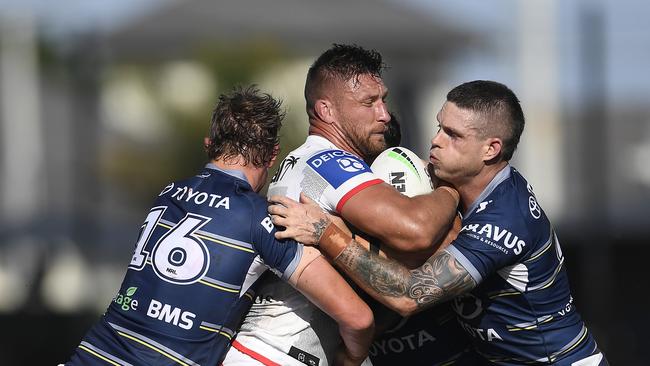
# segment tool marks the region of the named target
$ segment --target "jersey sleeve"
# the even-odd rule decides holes
[[[471,275],[477,284],[496,271],[514,264],[520,260],[524,254],[526,245],[525,231],[517,219],[510,220],[497,212],[473,217],[464,224],[458,236],[447,249]]]
[[[295,241],[291,240],[277,240],[274,236],[276,229],[267,212],[267,204],[265,200],[260,199],[255,201],[254,216],[252,222],[252,231],[253,245],[263,261],[273,272],[284,280],[288,280],[296,269],[302,257],[303,246]]]
[[[375,175],[364,161],[351,153],[340,150],[324,150],[310,157],[307,161],[307,170],[302,190],[309,196],[325,205],[331,211],[340,212],[345,203],[358,192],[370,186],[384,182]]]

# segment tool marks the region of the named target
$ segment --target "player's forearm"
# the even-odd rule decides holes
[[[369,251],[363,246],[355,241],[335,224],[330,224],[320,238],[319,248],[329,257],[333,259],[334,264],[341,269],[352,279],[369,294],[382,303],[393,310],[403,315],[408,314],[416,310],[415,303],[411,300],[404,296],[408,287],[409,270],[394,261],[389,260]],[[378,274],[382,279],[373,276]]]
[[[403,315],[409,315],[422,309],[447,300],[473,288],[475,284],[471,277],[448,252],[436,253],[420,267],[410,271],[400,264],[392,260],[379,257],[377,254],[368,251],[349,237],[334,225],[329,225],[320,239],[321,250],[334,258],[335,265],[341,269],[369,294],[385,305]]]

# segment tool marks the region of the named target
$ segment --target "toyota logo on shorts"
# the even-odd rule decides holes
[[[337,159],[337,161],[339,165],[344,171],[354,173],[352,172],[357,172],[363,170],[364,168],[363,164],[358,161],[358,160],[352,158],[344,157],[343,158]]]

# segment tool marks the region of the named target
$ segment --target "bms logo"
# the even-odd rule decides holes
[[[342,157],[344,158],[337,159],[338,164],[344,171],[352,173],[357,172],[364,170],[364,165],[362,164],[357,160],[353,158],[346,157]]]

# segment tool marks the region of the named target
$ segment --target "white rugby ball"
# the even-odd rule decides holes
[[[410,197],[431,192],[433,190],[430,178],[424,163],[415,153],[403,147],[392,147],[382,152],[374,161],[371,165],[371,169],[373,173],[386,182],[390,184],[400,192]]]

